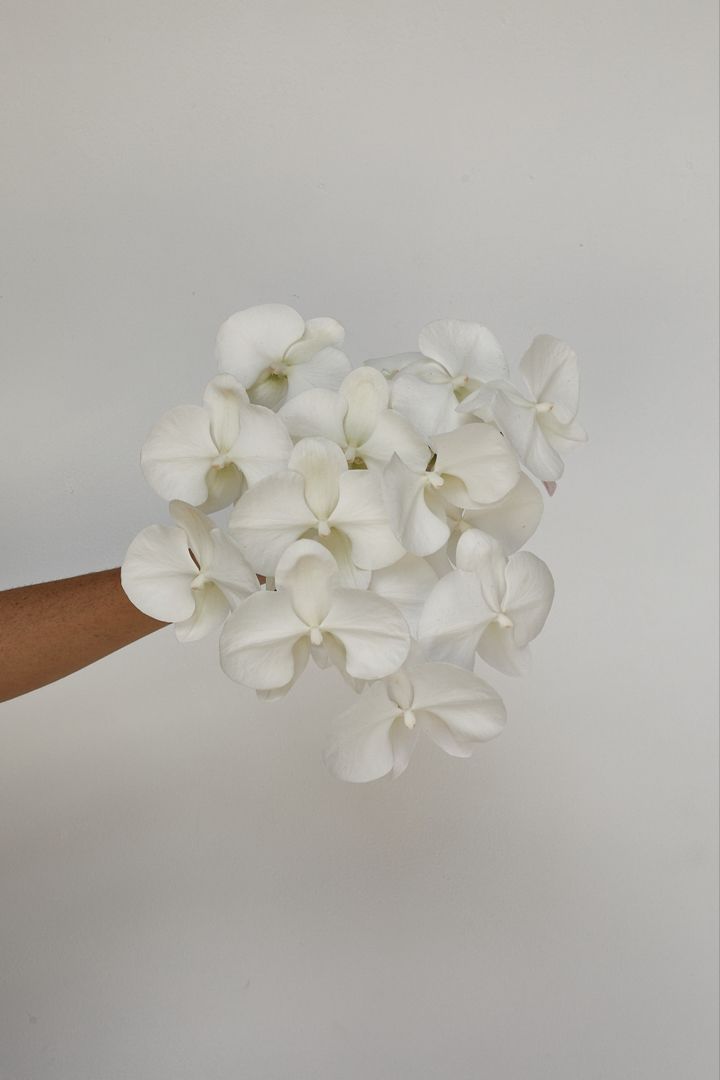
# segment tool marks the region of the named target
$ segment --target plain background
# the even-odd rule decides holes
[[[215,329],[231,311],[271,299],[344,321],[352,360],[412,348],[422,323],[444,315],[484,321],[501,339],[514,365],[535,332],[547,331],[572,341],[581,356],[588,448],[576,453],[531,547],[552,565],[557,603],[524,681],[491,676],[511,711],[507,732],[463,763],[424,746],[399,782],[345,787],[327,775],[319,758],[329,718],[350,699],[339,678],[308,673],[289,699],[266,707],[220,672],[214,640],[182,648],[168,629],[75,676],[0,708],[0,1078],[17,1080],[713,1080],[716,1075],[714,494],[715,446],[715,5],[708,0],[466,0],[299,0],[3,0],[2,479],[2,585],[10,586],[117,565],[136,530],[167,515],[138,472],[138,450],[150,425],[170,405],[195,401],[212,373]]]

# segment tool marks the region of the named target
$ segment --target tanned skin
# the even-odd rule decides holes
[[[12,589],[0,593],[0,702],[12,699],[60,679],[149,634],[166,625],[140,612],[128,599],[120,584],[120,569],[116,568],[57,581]]]

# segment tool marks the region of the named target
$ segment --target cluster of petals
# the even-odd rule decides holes
[[[142,449],[141,467],[150,486],[168,503],[173,525],[150,525],[131,542],[122,569],[122,584],[133,603],[153,618],[173,624],[180,641],[192,641],[220,629],[220,663],[227,676],[269,699],[287,694],[309,663],[336,669],[359,698],[334,721],[325,757],[329,770],[343,780],[362,782],[402,774],[421,733],[451,756],[468,757],[475,745],[499,734],[506,720],[504,704],[477,668],[483,664],[511,676],[527,670],[530,644],[546,622],[553,598],[553,578],[544,562],[522,548],[540,524],[545,499],[528,472],[550,487],[563,474],[563,453],[587,438],[577,419],[579,384],[577,358],[569,345],[547,336],[537,337],[519,365],[527,390],[514,388],[498,341],[484,326],[452,319],[431,322],[420,333],[417,351],[353,366],[341,349],[345,331],[333,318],[306,319],[284,304],[265,304],[233,314],[220,328],[216,349],[219,372],[207,385],[200,405],[175,406],[154,425]]]
[[[563,455],[588,439],[586,433],[577,419],[579,400],[579,373],[576,353],[568,344],[548,335],[537,336],[520,362],[520,371],[527,387],[527,394],[520,393],[508,380],[491,381],[468,396],[459,407],[461,414],[475,413],[479,418],[495,423],[511,443],[521,461],[530,472],[542,481],[552,483],[560,479],[564,470]]]

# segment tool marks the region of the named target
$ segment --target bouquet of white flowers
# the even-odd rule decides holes
[[[507,714],[498,693],[475,672],[476,658],[509,675],[525,671],[531,643],[545,623],[553,598],[553,578],[543,560],[520,549],[538,527],[543,497],[522,466],[552,492],[563,471],[562,454],[587,438],[577,420],[579,381],[576,353],[566,344],[547,335],[535,338],[519,365],[527,390],[512,385],[499,343],[485,326],[457,320],[433,321],[419,333],[419,351],[376,360],[354,369],[342,350],[344,330],[333,318],[304,319],[290,307],[268,303],[235,314],[221,326],[216,344],[220,373],[208,382],[201,405],[176,406],[162,417],[145,441],[140,462],[149,485],[168,502],[174,525],[150,525],[131,542],[122,569],[122,583],[133,604],[156,619],[172,623],[181,642],[197,640],[220,626],[220,662],[227,675],[267,698],[287,694],[311,657],[321,667],[335,666],[360,698],[337,720],[325,761],[342,780],[367,781],[404,771],[420,730],[450,755],[469,756],[474,744],[499,734]],[[224,526],[207,515],[232,507]]]

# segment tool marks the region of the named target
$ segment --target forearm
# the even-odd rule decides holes
[[[8,590],[0,593],[0,702],[16,697],[59,679],[166,625],[138,611],[127,598],[120,584],[120,572],[118,568],[72,578]]]

